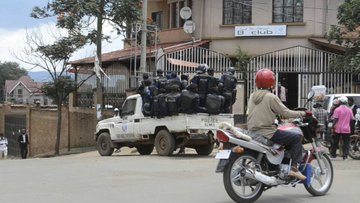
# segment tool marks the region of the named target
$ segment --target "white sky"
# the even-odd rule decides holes
[[[7,61],[11,61],[19,63],[21,67],[29,70],[33,67],[29,65],[18,60],[12,53],[21,54],[25,46],[26,32],[34,32],[32,31],[40,32],[45,39],[44,41],[50,41],[52,37],[51,37],[48,30],[56,30],[55,23],[44,23],[29,29],[22,28],[18,29],[5,29],[0,27],[0,46],[1,44],[0,53],[0,61],[4,62]],[[105,34],[111,34],[112,38],[112,43],[103,42],[103,53],[121,49],[123,48],[123,37],[116,34],[116,32],[112,33],[110,31],[112,30],[110,25],[105,25],[103,30]],[[71,58],[71,60],[74,60],[83,58],[93,56],[96,49],[95,45],[92,45],[80,50],[74,54]],[[37,69],[33,69],[30,71],[42,71],[42,69],[38,68]]]

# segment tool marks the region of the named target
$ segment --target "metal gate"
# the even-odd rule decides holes
[[[210,67],[214,68],[215,73],[221,73],[226,72],[228,67],[232,66],[232,62],[231,62],[230,58],[225,55],[215,51],[210,50],[206,48],[200,47],[192,47],[185,49],[168,53],[164,53],[157,61],[157,65],[162,64],[165,72],[169,72],[174,71],[178,73],[184,73],[191,74],[195,73],[196,67],[200,64],[206,64]]]
[[[348,93],[352,92],[352,74],[341,71],[330,71],[330,65],[332,61],[337,55],[335,54],[315,49],[299,46],[288,48],[257,56],[253,58],[248,66],[247,79],[248,77],[247,92],[248,97],[255,89],[255,75],[258,70],[265,67],[271,69],[276,74],[277,84],[280,80],[280,75],[293,76],[289,78],[297,81],[291,81],[293,85],[297,85],[297,93],[292,95],[297,96],[297,106],[301,106],[305,105],[307,94],[313,85],[325,85],[327,88],[327,94],[336,93]]]
[[[26,115],[5,115],[5,135],[7,136],[9,144],[8,147],[8,154],[11,156],[20,156],[20,150],[19,145],[17,141],[17,139],[20,134],[22,129],[26,129]]]

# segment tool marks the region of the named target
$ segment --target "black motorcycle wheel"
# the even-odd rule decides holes
[[[309,185],[304,184],[305,187],[308,192],[314,196],[320,196],[324,195],[328,192],[331,187],[333,181],[334,175],[333,167],[330,158],[327,154],[321,154],[319,161],[321,162],[321,166],[322,166],[324,170],[324,174],[321,174],[321,168],[320,170],[318,159],[313,159],[310,163],[312,167],[312,173],[310,183]]]
[[[358,160],[360,160],[360,137],[359,139],[358,135],[352,135],[350,138],[349,156],[353,159]]]
[[[260,197],[263,192],[264,187],[263,183],[250,179],[240,176],[240,171],[241,167],[254,169],[256,162],[256,156],[249,154],[244,154],[240,156],[230,160],[229,164],[225,168],[223,175],[223,182],[227,193],[231,198],[233,200],[238,203],[248,203],[256,201]]]

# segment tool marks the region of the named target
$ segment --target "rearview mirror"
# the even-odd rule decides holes
[[[315,94],[315,91],[314,90],[310,90],[310,91],[307,96],[308,101],[311,101],[313,98]]]

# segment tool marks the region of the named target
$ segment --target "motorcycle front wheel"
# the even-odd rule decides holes
[[[349,148],[349,155],[352,159],[359,160],[360,160],[360,140],[359,135],[353,135],[350,137]]]
[[[238,203],[247,203],[256,201],[261,195],[265,186],[262,183],[255,180],[246,178],[247,177],[242,177],[240,172],[243,168],[255,170],[256,160],[256,155],[245,154],[233,159],[232,159],[228,165],[225,168],[223,175],[223,182],[227,193],[231,198],[233,200]]]
[[[312,165],[312,170],[310,184],[306,185],[305,183],[305,187],[308,192],[314,196],[320,196],[324,195],[328,192],[331,187],[333,181],[334,173],[332,163],[330,157],[326,154],[322,154],[318,157],[310,162],[311,167]],[[323,169],[323,173],[322,173],[319,165],[319,161]]]

